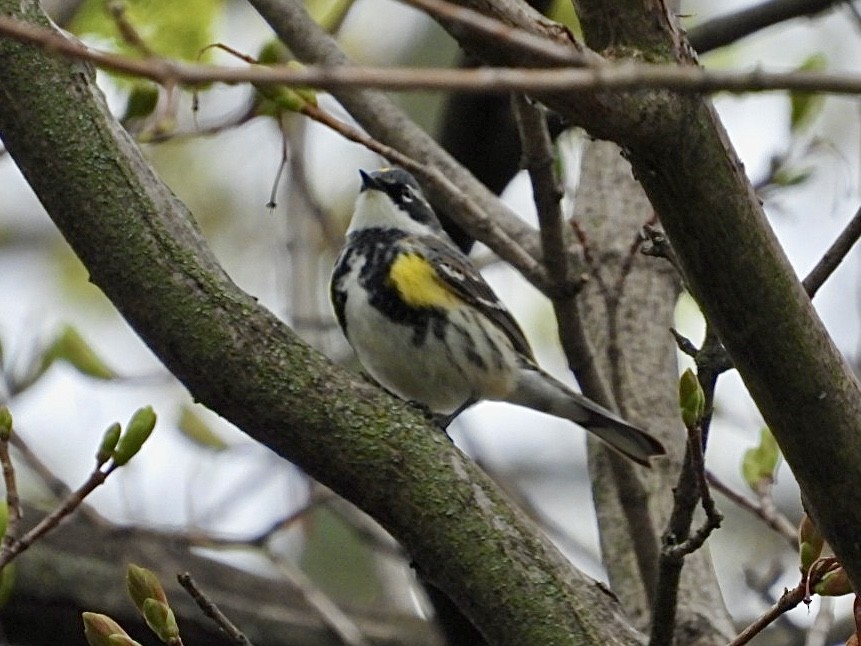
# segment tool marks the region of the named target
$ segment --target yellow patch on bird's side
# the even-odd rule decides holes
[[[452,307],[460,302],[459,297],[449,290],[428,261],[420,255],[412,253],[406,253],[397,257],[392,264],[389,275],[389,280],[400,296],[409,305],[415,307]]]

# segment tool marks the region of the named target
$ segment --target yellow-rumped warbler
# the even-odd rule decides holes
[[[385,388],[405,399],[422,403],[435,413],[453,414],[482,399],[510,402],[573,421],[592,432],[622,454],[648,467],[650,457],[666,453],[662,445],[653,437],[556,380],[540,368],[519,325],[472,264],[450,241],[414,178],[401,168],[386,168],[370,173],[360,171],[362,186],[347,233],[347,241],[338,258],[331,279],[331,296],[338,322],[366,371]]]

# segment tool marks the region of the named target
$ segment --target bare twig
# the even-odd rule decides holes
[[[691,459],[691,467],[696,475],[700,501],[706,516],[705,520],[699,529],[692,535],[680,543],[665,548],[666,558],[681,559],[697,550],[702,546],[713,531],[719,527],[723,519],[722,515],[717,509],[710,491],[705,471],[701,425],[688,429],[688,448]]]
[[[674,493],[674,504],[664,537],[664,545],[660,557],[650,639],[649,646],[665,646],[673,642],[679,583],[685,555],[692,550],[698,549],[720,521],[712,500],[704,501],[703,506],[707,513],[705,524],[692,536],[690,532],[694,512],[702,494],[711,498],[707,488],[702,488],[706,478],[703,460],[711,421],[716,383],[718,377],[725,369],[720,353],[714,348],[723,348],[711,329],[707,327],[705,340],[702,347],[694,352],[697,368],[697,376],[705,397],[704,413],[696,433],[689,431],[688,448]],[[709,508],[713,514],[709,518]]]
[[[806,16],[811,17],[846,1],[844,0],[769,0],[756,5],[709,20],[691,29],[688,35],[689,42],[700,54],[727,45],[767,27],[795,18]]]
[[[511,100],[522,148],[522,165],[529,173],[538,217],[542,250],[542,259],[551,280],[561,287],[564,283],[567,272],[563,224],[563,216],[561,207],[562,191],[555,169],[555,158],[552,141],[547,127],[546,120],[539,106],[521,94],[516,94]]]
[[[670,328],[670,332],[673,336],[680,351],[689,356],[695,359],[699,350],[692,341],[680,333],[675,328]]]
[[[121,0],[109,0],[106,4],[107,10],[117,27],[123,39],[132,47],[145,57],[149,58],[158,56],[149,46],[135,28],[129,21],[126,14],[126,4]]]
[[[734,490],[710,471],[706,471],[706,476],[711,487],[723,495],[739,507],[755,515],[767,525],[782,536],[791,547],[797,551],[798,547],[797,529],[784,515],[777,512],[773,505],[767,508],[761,504]]]
[[[818,290],[836,269],[861,236],[861,209],[860,207],[847,225],[810,273],[804,278],[802,285],[812,299]]]
[[[63,499],[72,493],[71,488],[56,475],[38,456],[22,438],[20,433],[13,433],[10,442],[27,465],[43,482],[53,496],[58,499]],[[99,513],[91,506],[84,502],[80,506],[78,511],[86,516],[91,522],[102,527],[108,526],[112,523]]]
[[[805,587],[803,583],[791,590],[786,590],[776,604],[752,623],[739,634],[728,646],[743,646],[748,643],[768,626],[780,617],[780,616],[798,606],[805,599]]]
[[[185,589],[205,615],[213,620],[228,636],[233,642],[239,646],[253,646],[250,641],[221,611],[216,604],[207,597],[197,586],[190,573],[186,572],[177,574],[177,579],[180,585]]]
[[[215,82],[227,84],[252,83],[327,88],[373,88],[404,91],[443,90],[480,93],[537,92],[622,92],[649,89],[661,89],[693,93],[733,92],[737,93],[785,90],[853,95],[861,94],[861,74],[842,72],[769,72],[759,69],[748,71],[709,70],[690,66],[683,67],[627,62],[582,68],[527,69],[498,67],[464,68],[409,68],[342,66],[310,66],[300,69],[279,65],[273,66],[233,67],[193,64],[160,58],[141,59],[90,49],[80,42],[68,39],[58,33],[0,16],[0,33],[19,40],[32,43],[71,58],[89,61],[102,68],[152,80],[168,87],[175,85],[195,86]]]
[[[104,470],[96,468],[82,485],[71,493],[59,506],[46,516],[29,531],[19,538],[3,544],[0,554],[0,568],[5,566],[21,553],[28,549],[33,543],[53,529],[65,518],[75,511],[81,504],[85,498],[99,486],[104,483],[106,479],[115,469],[115,465],[110,465]]]
[[[680,277],[684,280],[684,275],[676,255],[662,229],[652,225],[648,224],[643,227],[643,233],[648,240],[650,244],[642,247],[641,252],[645,255],[664,258],[675,268]]]
[[[455,23],[462,29],[468,30],[496,39],[503,46],[547,59],[548,63],[553,61],[563,64],[578,66],[600,63],[602,59],[593,52],[584,49],[572,38],[568,47],[505,23],[466,7],[459,6],[444,0],[401,0],[401,2],[420,9],[441,22]]]
[[[5,535],[3,536],[1,554],[10,549],[17,539],[22,517],[21,502],[17,487],[15,472],[9,450],[9,436],[1,436],[0,441],[0,459],[6,491],[6,501],[8,512],[8,517]]]

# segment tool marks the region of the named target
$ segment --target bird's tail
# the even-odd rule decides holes
[[[575,422],[598,437],[621,454],[644,466],[650,466],[649,458],[666,454],[665,449],[661,443],[645,431],[629,423],[613,412],[599,405],[580,394],[576,393],[541,369],[530,366],[521,370],[516,390],[505,400],[511,402]]]

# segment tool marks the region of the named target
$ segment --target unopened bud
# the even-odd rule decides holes
[[[163,643],[170,644],[175,643],[179,635],[179,631],[173,611],[167,604],[152,598],[144,600],[143,609],[143,615],[147,624]]]
[[[146,568],[133,564],[129,564],[127,570],[127,590],[135,605],[142,614],[144,610],[144,604],[147,599],[154,599],[163,603],[167,604],[167,598],[163,588],[154,572]]]
[[[139,452],[143,444],[148,438],[154,428],[156,421],[156,415],[151,406],[146,406],[136,411],[128,423],[117,444],[113,457],[114,463],[119,466],[126,464],[131,458]]]
[[[687,428],[694,428],[699,424],[703,416],[705,408],[705,395],[700,384],[698,379],[691,369],[687,369],[681,376],[679,382],[679,402],[682,418],[684,423]]]

